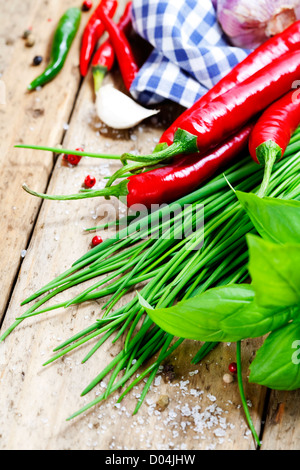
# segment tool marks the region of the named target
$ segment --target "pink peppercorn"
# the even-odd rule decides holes
[[[84,183],[87,188],[91,188],[95,185],[96,181],[96,178],[92,176],[89,175],[85,178]]]
[[[63,159],[67,161],[72,165],[75,166],[79,163],[82,157],[79,155],[74,155],[70,154],[68,155],[64,155]],[[83,148],[76,148],[75,150],[79,152],[83,152],[84,151]]]
[[[231,362],[233,363],[230,363],[228,368],[229,370],[232,374],[236,374],[237,372],[237,364],[235,362]]]
[[[95,236],[94,238],[93,236],[92,242],[92,246],[94,247],[100,244],[100,242],[101,244],[103,240],[102,240],[101,236]]]
[[[82,4],[82,10],[84,11],[88,11],[92,8],[93,4],[93,2],[89,0],[84,0]]]

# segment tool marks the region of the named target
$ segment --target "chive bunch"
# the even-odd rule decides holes
[[[135,224],[130,217],[130,224],[115,235],[94,248],[76,262],[66,271],[25,300],[22,305],[32,302],[32,306],[9,327],[0,338],[4,340],[25,318],[84,302],[109,297],[103,307],[104,313],[97,321],[64,342],[54,350],[54,355],[44,365],[48,364],[94,338],[100,338],[81,362],[86,362],[100,347],[103,343],[113,336],[113,342],[125,337],[124,347],[119,353],[82,392],[84,396],[111,372],[109,383],[104,393],[73,414],[69,419],[73,418],[105,399],[120,387],[125,387],[118,402],[136,385],[148,376],[134,413],[138,411],[161,364],[183,341],[166,333],[151,321],[141,306],[137,295],[126,304],[113,310],[123,296],[143,283],[141,294],[152,306],[168,307],[175,302],[195,295],[213,286],[242,282],[248,277],[248,254],[245,235],[255,231],[251,222],[237,200],[234,190],[258,192],[263,170],[260,166],[245,157],[198,190],[168,206],[145,216]],[[300,199],[300,130],[294,135],[282,161],[278,163],[270,181],[268,196],[289,199]],[[89,283],[80,294],[64,302],[43,306],[60,293],[85,282]],[[199,362],[218,343],[205,343],[194,358],[193,363]],[[157,353],[157,359],[136,378],[130,382],[140,367]],[[167,221],[163,218],[174,209],[174,215]],[[184,219],[184,237],[182,237],[183,221]],[[199,224],[203,217],[205,224]]]

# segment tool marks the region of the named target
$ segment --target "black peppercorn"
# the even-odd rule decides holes
[[[42,56],[35,56],[33,60],[33,65],[36,65],[34,66],[40,65],[43,59]]]

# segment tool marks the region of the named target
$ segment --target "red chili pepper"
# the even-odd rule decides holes
[[[197,189],[202,183],[208,180],[218,171],[225,167],[235,159],[247,146],[249,135],[254,124],[248,124],[234,136],[229,139],[205,155],[200,156],[199,153],[183,157],[166,166],[128,177],[128,185],[127,206],[130,207],[136,204],[142,204],[149,208],[155,204],[170,203]]]
[[[94,55],[92,62],[92,67],[94,82],[94,88],[96,93],[98,91],[102,83],[103,79],[107,72],[111,70],[113,66],[115,58],[115,54],[114,49],[109,39],[108,39],[100,45],[98,49]],[[118,23],[118,27],[127,35],[132,26],[131,13],[132,1],[128,2],[120,19]]]
[[[139,69],[135,59],[130,45],[124,33],[109,17],[105,16],[105,12],[102,10],[100,13],[100,17],[109,35],[110,40],[114,49],[119,65],[121,73],[126,89],[129,90],[134,79]]]
[[[300,123],[300,104],[299,91],[292,90],[275,102],[265,110],[255,125],[251,133],[249,141],[249,150],[252,157],[255,161],[265,166],[265,172],[263,182],[259,192],[259,196],[263,197],[266,192],[274,163],[281,159],[290,140],[292,134],[296,129]]]
[[[165,167],[159,168],[146,172],[132,175],[113,186],[100,190],[96,190],[72,195],[62,196],[55,196],[36,193],[23,186],[26,191],[33,195],[48,199],[58,200],[79,199],[102,196],[108,197],[113,196],[126,199],[127,206],[131,207],[136,204],[145,206],[148,208],[155,204],[169,203],[189,193],[194,190],[211,177],[215,173],[238,157],[241,151],[247,148],[248,140],[253,124],[248,124],[235,135],[204,156],[198,154],[183,157]]]
[[[92,62],[92,69],[93,73],[95,93],[98,91],[102,83],[103,79],[107,72],[111,70],[114,63],[115,58],[115,54],[114,49],[109,39],[102,43],[94,55]],[[131,28],[132,24],[131,12],[132,2],[128,2],[120,19],[118,23],[119,29],[124,32],[125,35],[128,34]]]
[[[84,30],[82,39],[82,43],[80,53],[80,72],[83,77],[87,74],[89,64],[95,48],[98,41],[105,31],[105,28],[99,16],[99,12],[103,11],[105,15],[112,17],[116,10],[118,4],[116,0],[101,0],[100,4],[97,7],[94,12],[91,16]]]
[[[174,135],[176,131],[180,127],[179,123],[189,118],[190,114],[210,103],[212,100],[228,91],[244,81],[261,69],[286,53],[298,50],[300,47],[300,21],[297,21],[281,33],[274,36],[268,40],[252,52],[249,56],[236,66],[223,78],[191,107],[182,113],[176,121],[165,131],[161,137],[160,142],[165,142],[169,145],[173,143]]]
[[[182,118],[177,120],[178,129],[175,134],[173,144],[162,150],[151,155],[140,156],[125,154],[121,157],[123,162],[130,160],[142,163],[147,166],[155,164],[183,153],[205,152],[217,145],[232,134],[256,115],[265,109],[275,100],[279,98],[290,90],[294,81],[300,77],[300,51],[289,52],[257,72],[251,77],[215,99],[204,107],[194,108]]]
[[[109,41],[105,41],[105,42],[101,44],[96,53],[92,62],[92,70],[94,82],[94,86],[95,94],[100,88],[103,80],[107,72],[112,69],[114,63],[115,57],[114,51]],[[95,61],[98,65],[93,65]]]

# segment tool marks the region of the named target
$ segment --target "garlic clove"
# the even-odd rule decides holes
[[[115,129],[127,129],[135,126],[145,119],[156,114],[160,111],[158,110],[147,109],[137,103],[128,96],[118,90],[113,85],[109,84],[100,88],[96,95],[96,110],[99,118],[108,126]]]

